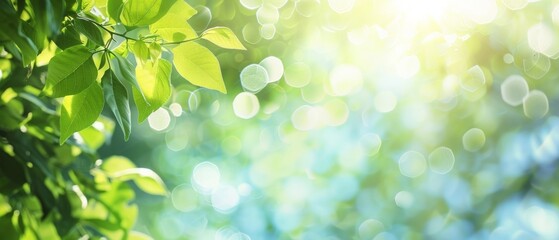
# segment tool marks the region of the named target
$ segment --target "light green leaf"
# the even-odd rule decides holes
[[[2,195],[0,195],[0,217],[4,216],[7,212],[8,213],[12,211],[12,208],[10,204],[9,203],[8,199]]]
[[[153,240],[153,238],[143,233],[135,231],[132,231],[129,236],[129,240]]]
[[[97,150],[98,148],[102,146],[105,140],[105,135],[100,131],[92,126],[90,126],[78,132],[80,133],[79,134],[83,139],[84,142],[86,146],[93,150]]]
[[[155,60],[160,58],[162,53],[162,49],[159,43],[154,42],[152,43],[151,43],[149,47],[149,51],[151,59]]]
[[[65,97],[62,104],[60,120],[60,144],[63,144],[69,136],[70,137],[75,132],[79,131],[93,124],[100,114],[103,108],[104,102],[102,89],[97,83],[89,85],[89,87],[80,93],[75,95]]]
[[[125,25],[130,26],[145,26],[151,24],[155,22],[164,15],[165,15],[171,6],[176,0],[129,0],[124,3],[122,11],[120,17],[121,22]]]
[[[107,175],[115,180],[122,181],[133,180],[140,189],[145,192],[149,194],[167,196],[167,190],[164,183],[160,177],[156,173],[150,169],[144,168],[133,168],[110,173]]]
[[[80,131],[79,130],[79,135],[83,138],[83,142],[92,150],[96,150],[103,145],[103,143],[110,141],[115,125],[114,121],[101,115],[95,120],[94,124]]]
[[[174,56],[173,61],[178,73],[192,84],[210,89],[217,90],[223,93],[226,93],[226,89],[223,80],[218,60],[208,49],[194,42],[187,42],[181,44],[172,50]]]
[[[161,36],[165,40],[169,42],[180,41],[197,37],[195,30],[188,24],[187,20],[196,14],[196,10],[182,0],[178,0],[180,1],[176,1],[169,11],[160,19],[156,22],[150,25],[150,31]]]
[[[92,55],[87,48],[81,45],[77,45],[69,48],[56,55],[51,60],[48,69],[46,83],[44,90],[45,93],[53,97],[58,97],[76,94],[79,93],[90,86],[97,79],[97,69],[92,59]]]
[[[133,44],[133,52],[136,57],[137,60],[140,60],[137,62],[143,62],[147,61],[150,57],[149,49],[145,43],[141,40],[137,41]]]
[[[223,27],[216,27],[207,30],[203,32],[201,38],[205,39],[220,47],[228,49],[233,49],[246,50],[246,49],[239,40],[233,32],[229,28]]]
[[[106,102],[112,111],[116,119],[124,134],[125,140],[128,140],[131,132],[131,114],[130,110],[128,97],[128,93],[125,87],[114,77],[114,73],[111,71],[106,71],[103,77],[102,82],[104,93],[105,98]]]
[[[103,161],[103,162],[101,166],[101,169],[107,173],[109,173],[109,174],[118,172],[124,170],[136,168],[136,166],[132,161],[125,157],[121,156],[112,156]]]
[[[104,46],[104,41],[99,28],[94,24],[88,21],[81,19],[75,19],[74,21],[74,25],[77,31],[81,32],[84,35],[90,40],[99,46]]]
[[[95,0],[80,0],[78,6],[82,11],[87,12],[91,10],[95,5]]]
[[[144,64],[138,64],[136,71],[137,80],[140,86],[141,91],[145,97],[145,100],[141,98],[140,94],[137,90],[133,89],[134,100],[137,106],[139,114],[138,119],[139,122],[143,122],[151,113],[161,107],[169,98],[171,94],[170,76],[172,68],[171,64],[166,59],[161,59],[155,62],[149,61]]]

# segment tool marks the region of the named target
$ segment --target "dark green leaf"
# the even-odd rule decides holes
[[[137,81],[135,76],[134,69],[133,65],[126,59],[118,54],[113,54],[114,58],[111,59],[111,71],[113,71],[116,77],[122,84],[127,83],[131,85],[132,87],[138,91],[141,91],[140,86]],[[144,98],[143,93],[142,93],[141,97]]]
[[[77,46],[71,47],[53,57],[50,62],[48,69],[47,77],[44,92],[53,97],[58,97],[76,94],[79,93],[89,87],[97,78],[97,69],[92,59],[92,55],[87,48],[78,44]]]
[[[35,24],[35,30],[42,35],[50,37],[58,33],[64,16],[65,6],[65,1],[53,0],[33,0],[31,5],[33,8]]]
[[[98,45],[99,46],[104,46],[104,41],[101,33],[99,28],[93,23],[89,21],[81,19],[80,20],[79,18],[74,20],[74,25],[77,31],[78,31],[84,35],[91,41]]]
[[[5,8],[0,14],[0,29],[3,29],[0,32],[0,39],[5,40],[11,40],[18,48],[8,48],[8,50],[22,61],[24,66],[28,65],[33,61],[34,61],[39,51],[37,47],[30,37],[23,33],[22,29],[22,25],[27,23],[18,21],[19,17],[15,15],[12,15],[11,11],[6,12]],[[9,47],[7,44],[4,46]]]
[[[103,77],[102,81],[105,98],[106,102],[112,111],[116,119],[124,134],[125,140],[128,140],[131,130],[131,114],[130,110],[128,97],[128,93],[126,89],[119,81],[115,79],[113,71],[107,71]]]
[[[108,0],[107,5],[107,10],[109,17],[115,20],[115,21],[119,21],[121,12],[123,7],[123,1],[121,0]]]
[[[56,45],[63,50],[69,48],[69,47],[82,44],[79,33],[77,32],[73,26],[67,26],[62,30],[61,34],[59,34],[55,40]]]

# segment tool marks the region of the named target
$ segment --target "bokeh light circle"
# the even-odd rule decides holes
[[[427,163],[424,156],[420,153],[415,151],[409,151],[401,155],[398,162],[401,175],[411,178],[416,178],[422,175],[425,171],[427,167]]]
[[[440,174],[445,174],[451,171],[454,166],[455,161],[455,157],[453,152],[450,148],[446,147],[438,147],[429,154],[428,159],[430,169],[434,172]]]
[[[258,99],[254,94],[247,92],[241,92],[234,98],[233,103],[233,109],[236,116],[243,119],[249,119],[253,117],[258,113],[260,108],[260,104]]]
[[[240,74],[241,83],[245,90],[252,92],[258,92],[264,88],[268,84],[269,80],[268,74],[265,68],[257,64],[250,64],[243,69]]]

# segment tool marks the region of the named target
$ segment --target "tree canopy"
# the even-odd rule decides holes
[[[220,47],[231,49],[245,49],[232,31],[225,27],[210,28],[198,34],[187,21],[198,12],[183,0],[126,1],[116,0],[94,1],[18,1],[2,0],[1,15],[2,78],[0,85],[2,91],[0,135],[1,157],[1,224],[4,236],[8,239],[76,239],[84,237],[106,237],[112,239],[146,239],[147,235],[131,230],[138,214],[138,207],[133,201],[135,194],[130,182],[143,192],[154,195],[168,196],[168,190],[159,176],[151,169],[138,167],[126,157],[116,156],[100,159],[96,151],[110,139],[116,124],[121,130],[126,140],[130,138],[132,125],[131,102],[137,108],[139,122],[143,122],[149,115],[164,105],[172,95],[171,77],[173,70],[191,84],[225,93],[226,89],[218,60],[210,50],[196,42],[203,39]],[[105,105],[113,114],[109,117],[102,114]]]
[[[559,239],[558,176],[559,121],[557,117],[559,38],[559,2],[552,0],[423,0],[146,0],[34,1],[0,0],[0,228],[7,239],[76,239],[80,238],[139,239],[551,239]]]

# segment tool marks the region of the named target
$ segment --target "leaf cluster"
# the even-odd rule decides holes
[[[137,107],[139,123],[144,121],[151,113],[164,106],[172,94],[171,75],[175,72],[191,84],[225,93],[226,89],[217,57],[199,41],[207,41],[226,49],[245,49],[230,29],[222,27],[211,28],[198,34],[187,21],[198,12],[183,0],[64,0],[34,0],[24,1],[0,0],[0,216],[0,228],[5,239],[76,239],[86,236],[94,238],[106,237],[110,239],[147,239],[146,234],[130,231],[138,214],[138,207],[133,201],[135,195],[134,186],[149,194],[167,196],[167,190],[161,178],[150,169],[140,168],[124,157],[99,158],[95,151],[111,138],[115,125],[119,126],[127,140],[131,133],[133,107]],[[112,113],[116,122],[101,114],[106,105]]]

